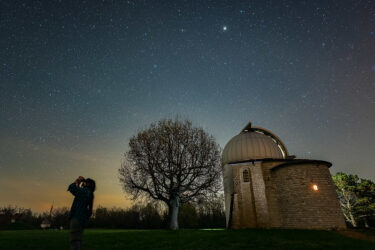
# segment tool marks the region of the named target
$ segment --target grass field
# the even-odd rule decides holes
[[[331,231],[289,230],[210,230],[181,230],[176,232],[164,230],[111,230],[89,229],[84,231],[83,244],[84,250],[127,249],[375,249],[375,243],[367,241],[351,239],[341,235],[337,232]],[[69,237],[67,230],[59,231],[24,230],[22,231],[0,231],[0,250],[24,250],[33,249],[41,250],[46,249],[50,250],[69,249],[68,239]]]

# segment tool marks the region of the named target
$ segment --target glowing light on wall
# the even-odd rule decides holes
[[[318,186],[314,184],[312,187],[314,191],[318,191],[319,190]]]

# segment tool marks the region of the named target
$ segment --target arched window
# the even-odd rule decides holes
[[[250,181],[249,178],[249,172],[246,168],[243,172],[243,182],[249,182]]]

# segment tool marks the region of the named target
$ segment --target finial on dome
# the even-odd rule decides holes
[[[252,125],[253,124],[249,121],[247,125],[242,129],[242,132],[247,132],[251,130]]]

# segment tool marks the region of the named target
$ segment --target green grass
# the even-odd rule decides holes
[[[248,230],[181,230],[176,232],[164,230],[111,230],[89,229],[84,231],[83,246],[85,250],[126,249],[375,249],[375,243],[367,241],[357,240],[345,237],[334,231],[298,230],[262,230],[258,229]],[[24,230],[20,231],[0,231],[0,250],[26,250],[30,249],[47,250],[69,249],[69,245],[68,241],[69,237],[68,231],[52,231],[30,230]]]

